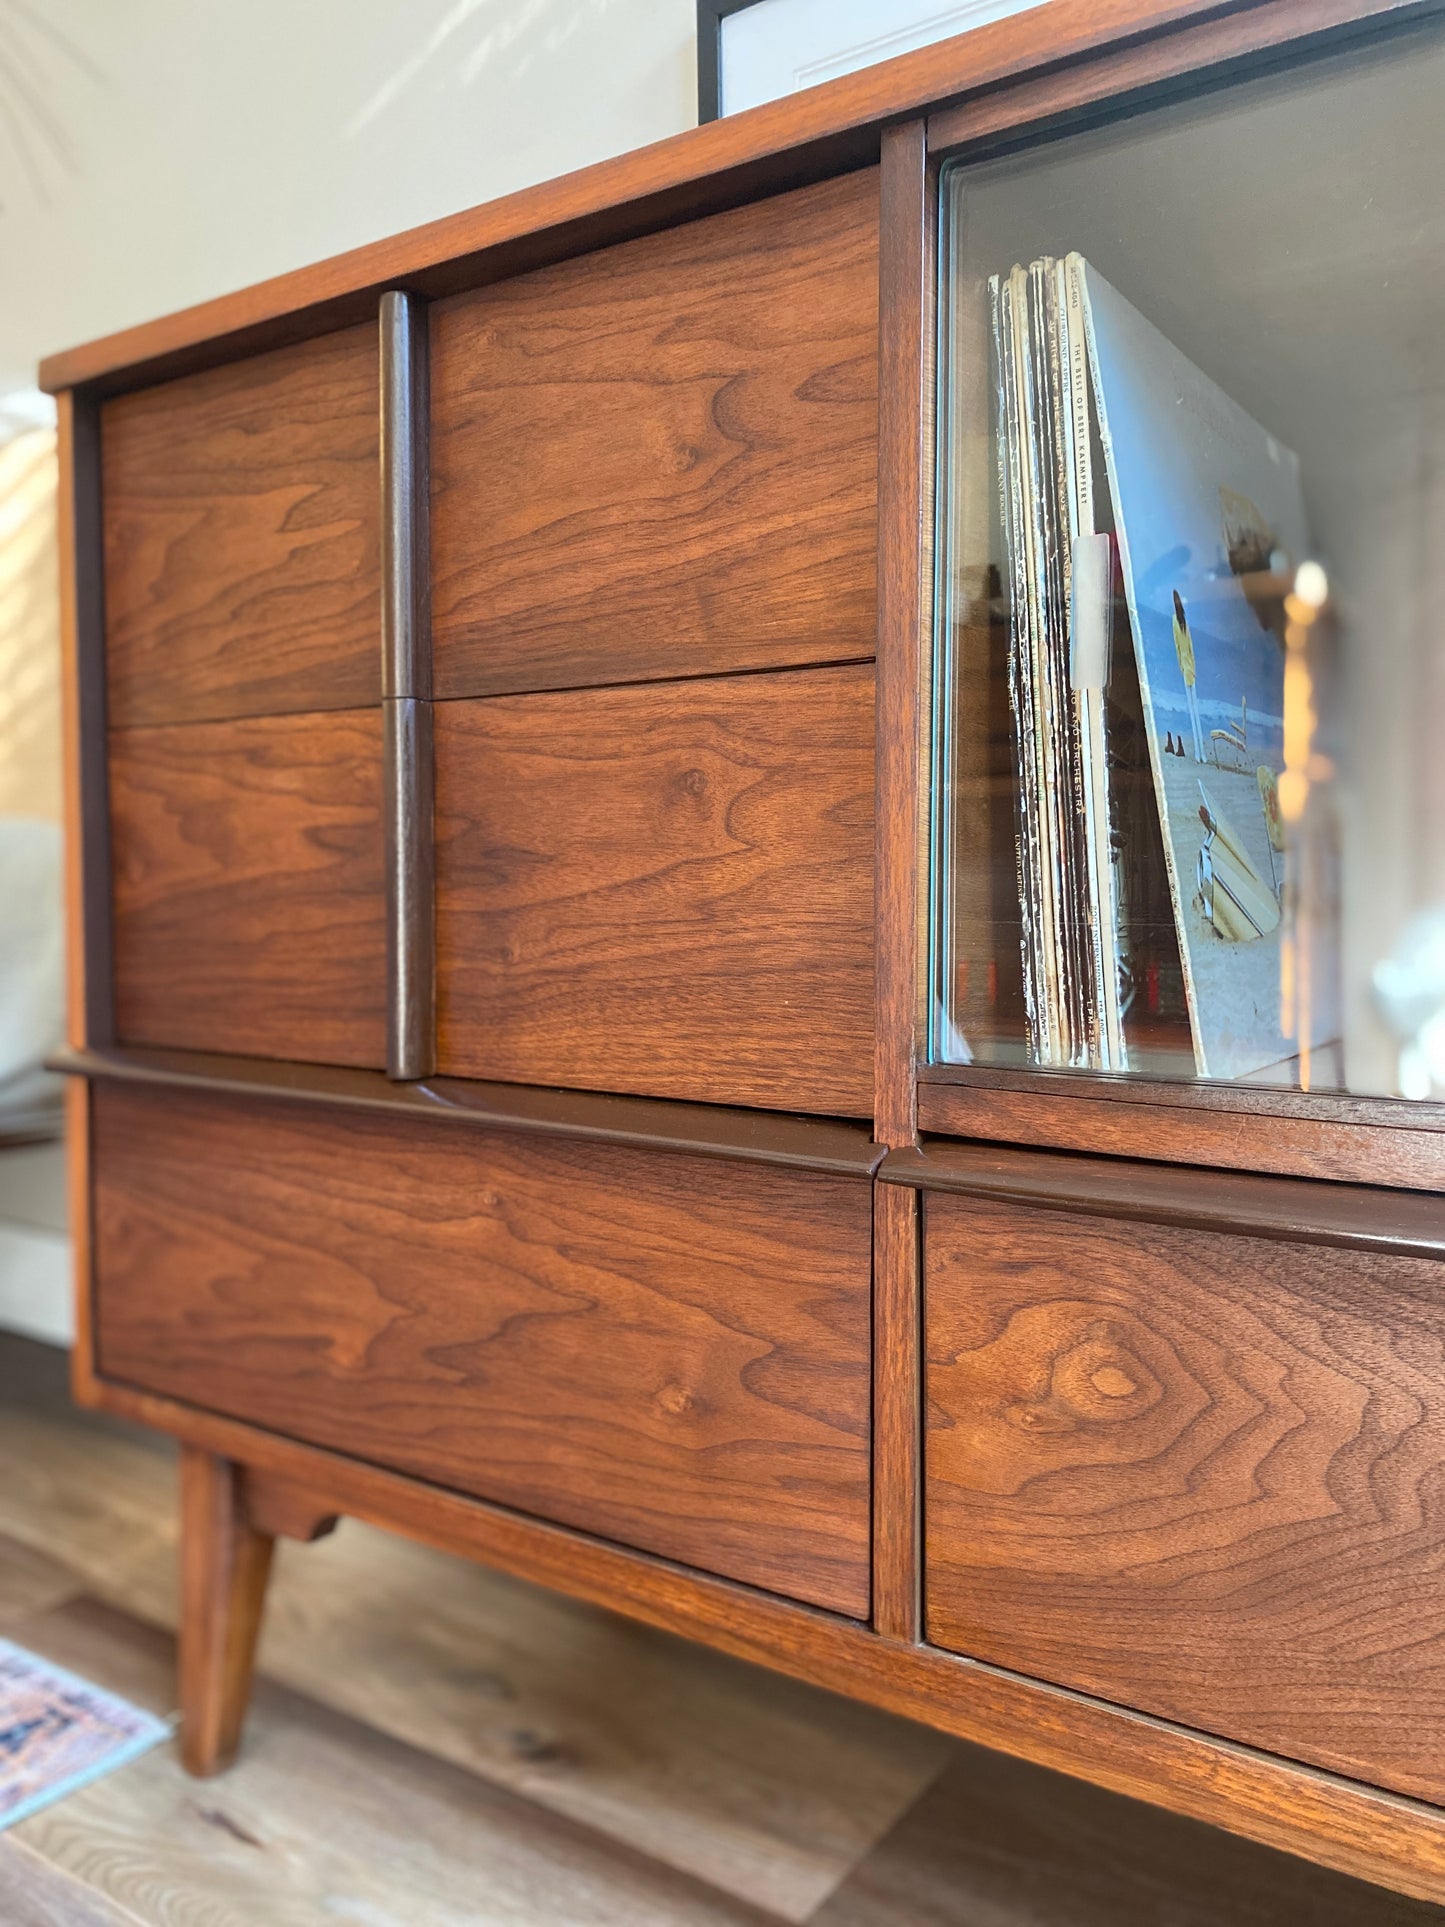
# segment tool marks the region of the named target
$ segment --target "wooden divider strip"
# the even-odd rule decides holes
[[[427,320],[425,304],[411,294],[391,289],[382,296],[380,312],[383,741],[387,901],[388,997],[387,1072],[396,1081],[411,1081],[430,1075],[436,1062],[432,694],[428,536],[428,401]]]

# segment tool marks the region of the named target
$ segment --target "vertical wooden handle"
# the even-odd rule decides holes
[[[380,315],[381,399],[382,661],[388,944],[388,1075],[399,1081],[428,1076],[435,1069],[433,845],[430,610],[429,606],[427,321],[424,304],[410,294],[392,290],[382,296]]]
[[[393,1080],[414,1080],[428,1076],[435,1070],[432,715],[429,701],[395,697],[384,702],[384,762],[387,862],[388,973],[387,1073]]]

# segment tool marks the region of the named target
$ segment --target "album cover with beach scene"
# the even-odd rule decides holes
[[[1310,554],[1297,458],[1201,371],[1087,263],[1073,255],[1067,265],[1080,290],[1092,380],[1187,995],[1197,1075],[1239,1079],[1286,1066],[1339,1034],[1338,993],[1326,958],[1312,972],[1315,997],[1293,1017],[1281,990],[1291,971],[1288,866],[1297,860],[1282,826],[1277,783],[1284,767],[1285,595],[1294,570]]]

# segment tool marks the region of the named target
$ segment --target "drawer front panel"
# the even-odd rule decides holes
[[[933,1643],[1436,1802],[1445,1791],[1445,1269],[1432,1262],[1020,1209],[956,1197],[928,1196],[925,1205],[927,1373],[926,1502],[927,1629]]]
[[[124,725],[363,706],[379,699],[378,331],[367,325],[215,368],[108,402],[101,412],[109,720]]]
[[[122,1042],[372,1067],[384,1066],[386,979],[380,710],[115,730],[109,745],[117,1028]]]
[[[437,705],[436,718],[439,1066],[447,1072],[513,1081],[845,1114],[870,1111],[873,1037],[873,671],[858,667]]]
[[[877,433],[878,179],[873,169],[681,226],[437,304],[432,316],[432,575],[436,689],[444,696],[562,687],[871,656],[874,651]]]
[[[867,1612],[870,1190],[866,1180],[368,1117],[300,1115],[294,1106],[100,1086],[96,1093],[97,1330],[101,1372],[714,1572],[860,1617]]]

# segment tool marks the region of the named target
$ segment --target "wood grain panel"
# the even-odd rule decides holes
[[[1445,1797],[1445,1267],[1433,1262],[1062,1216],[931,1194],[925,1200],[927,1369],[926,1546],[928,1637],[943,1646],[1436,1802]]]
[[[432,309],[432,571],[436,692],[441,696],[573,686],[872,656],[875,626],[878,285],[878,185],[873,169],[705,219],[458,297]]]
[[[437,705],[436,722],[439,1069],[453,1074],[826,1113],[869,1113],[873,1038],[873,672],[864,666]]]
[[[385,1064],[386,980],[380,710],[119,730],[110,739],[118,1026],[123,1042],[375,1067]]]
[[[110,721],[117,726],[360,706],[378,700],[380,690],[379,389],[377,329],[367,324],[114,399],[101,411]]]
[[[97,1094],[99,1349],[105,1373],[698,1566],[860,1617],[868,1610],[869,1185],[865,1182],[604,1147],[479,1134],[368,1117],[302,1118],[290,1107],[99,1086]]]

